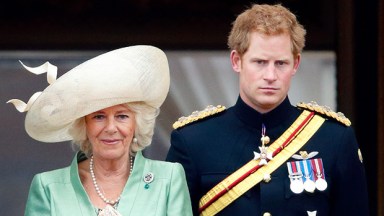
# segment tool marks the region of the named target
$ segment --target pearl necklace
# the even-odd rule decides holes
[[[97,183],[93,168],[93,156],[92,154],[90,161],[90,172],[93,184],[98,195],[105,203],[112,205],[114,205],[120,201],[121,195],[115,200],[114,201],[106,198],[102,192],[101,191]],[[133,168],[133,158],[134,157],[130,156],[130,171],[129,176],[132,172]]]

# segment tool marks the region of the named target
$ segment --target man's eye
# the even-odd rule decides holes
[[[275,63],[279,66],[285,65],[287,63],[283,61],[278,61]]]

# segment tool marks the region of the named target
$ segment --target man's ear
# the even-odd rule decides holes
[[[294,76],[299,68],[299,66],[301,62],[301,54],[298,54],[294,61],[294,68],[292,76],[293,74]]]
[[[236,50],[232,50],[230,54],[230,59],[232,67],[234,71],[239,73],[241,70],[241,57],[237,51]]]

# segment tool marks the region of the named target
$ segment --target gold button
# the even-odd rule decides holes
[[[263,178],[263,179],[265,183],[269,183],[271,180],[271,176],[269,174],[265,174]]]
[[[262,215],[265,216],[272,216],[269,212],[266,212]]]

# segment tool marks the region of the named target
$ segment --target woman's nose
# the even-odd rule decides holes
[[[117,128],[116,123],[114,119],[115,118],[108,118],[106,124],[105,130],[107,133],[111,133],[112,134],[117,132]]]

